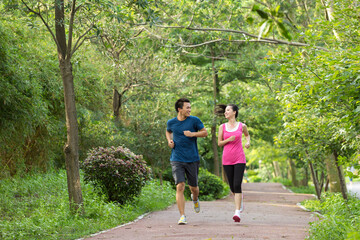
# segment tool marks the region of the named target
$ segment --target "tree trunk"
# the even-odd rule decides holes
[[[122,94],[121,96],[115,87],[113,90],[113,113],[116,119],[118,120],[119,118],[119,114],[121,106],[121,100]]]
[[[216,176],[220,176],[219,163],[218,149],[216,133],[216,120],[213,120],[213,125],[211,129],[212,139],[212,145],[214,156],[214,173]]]
[[[336,167],[334,157],[333,155],[329,155],[325,160],[328,177],[329,184],[329,188],[330,192],[341,192],[340,182]]]
[[[215,61],[213,57],[212,59],[213,79],[213,97],[214,105],[213,118],[211,130],[212,138],[212,146],[214,157],[214,173],[216,176],[220,176],[219,167],[219,162],[218,149],[216,132],[217,128],[217,118],[215,112],[217,102],[218,86],[218,73],[215,67]],[[211,55],[214,55],[213,51]]]
[[[342,166],[339,165],[338,160],[338,155],[336,150],[334,150],[333,153],[337,170],[339,178],[341,191],[343,197],[346,201],[348,199],[347,194],[347,189],[343,172]]]
[[[321,193],[320,188],[318,181],[313,165],[311,161],[309,161],[309,164],[311,171],[313,181],[317,196],[318,199],[322,198],[321,197]]]
[[[308,168],[304,167],[304,172],[303,179],[301,181],[301,186],[307,187],[308,185],[309,177]]]
[[[67,140],[66,144],[64,148],[67,177],[68,191],[69,195],[70,207],[71,212],[74,213],[80,209],[83,213],[83,201],[80,182],[79,165],[79,157],[78,150],[79,152],[78,127],[75,100],[74,85],[73,81],[72,66],[70,60],[59,59],[59,63],[64,89],[64,97],[66,118],[67,136]]]
[[[275,176],[276,177],[281,177],[281,173],[278,161],[273,161],[274,170]]]
[[[297,186],[299,185],[296,177],[296,167],[294,161],[291,159],[287,160],[289,161],[290,170],[291,178],[292,182],[295,187],[299,187]]]

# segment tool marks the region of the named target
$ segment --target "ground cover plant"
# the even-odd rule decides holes
[[[319,220],[311,223],[308,239],[319,240],[325,240],[329,239],[336,240],[344,240],[342,239],[351,240],[360,239],[360,199],[351,195],[347,201],[343,199],[341,193],[323,193],[322,200],[312,199],[314,200],[305,200],[302,204],[304,207],[312,211],[320,213]]]
[[[28,175],[24,178],[17,177],[10,179],[1,180],[0,185],[0,239],[76,239],[84,236],[120,225],[133,220],[144,213],[164,209],[173,203],[175,199],[175,192],[167,181],[161,186],[157,180],[149,181],[143,188],[140,195],[133,201],[123,205],[117,204],[113,202],[107,202],[106,197],[97,194],[92,185],[82,182],[85,211],[84,215],[77,214],[73,215],[70,213],[69,206],[65,170],[43,174]],[[83,172],[81,176],[83,179]]]

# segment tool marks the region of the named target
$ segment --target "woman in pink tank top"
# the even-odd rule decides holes
[[[245,124],[236,121],[237,116],[239,111],[237,106],[233,104],[227,105],[218,105],[219,112],[224,114],[228,122],[220,125],[218,135],[218,144],[220,147],[224,147],[223,151],[222,162],[224,170],[226,174],[231,191],[234,193],[235,209],[235,213],[233,216],[233,220],[236,222],[240,222],[240,213],[242,210],[243,201],[242,200],[242,191],[241,187],[246,164],[246,160],[242,144],[242,134],[244,134],[246,138],[246,142],[245,147],[248,148],[250,147],[250,136],[248,132],[247,127]]]

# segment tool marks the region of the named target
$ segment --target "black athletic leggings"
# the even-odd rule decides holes
[[[228,181],[230,188],[233,193],[242,193],[242,189],[241,187],[246,164],[244,163],[238,163],[240,164],[230,165],[223,165]]]

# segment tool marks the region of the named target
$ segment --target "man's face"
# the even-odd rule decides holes
[[[191,112],[191,104],[188,102],[184,102],[183,107],[181,110],[179,107],[179,113],[182,115],[187,117],[190,116]]]

